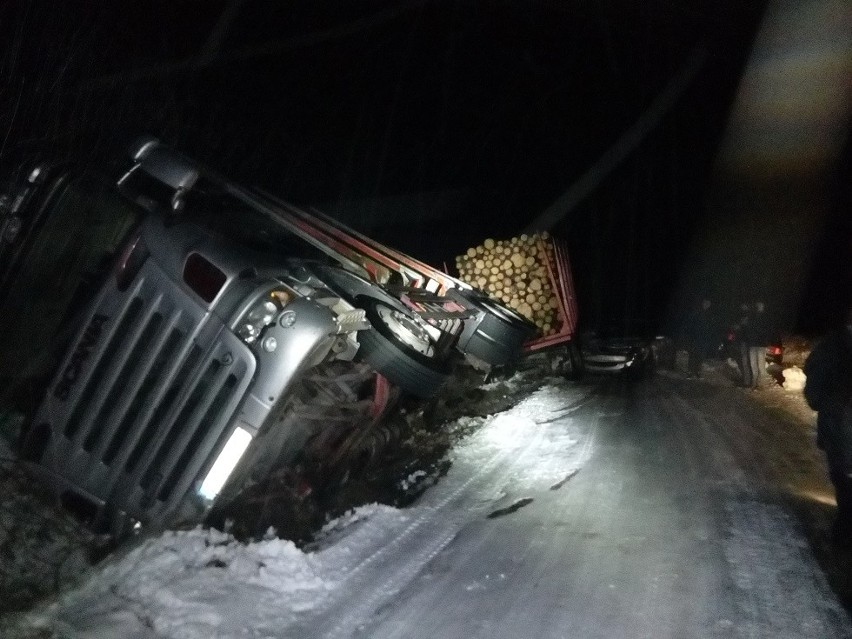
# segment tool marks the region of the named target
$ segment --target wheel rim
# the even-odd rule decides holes
[[[493,315],[505,321],[528,329],[536,326],[522,315],[510,307],[502,303],[495,300],[483,292],[482,294],[474,297],[468,297],[468,299],[486,310]]]
[[[416,320],[406,314],[391,308],[383,306],[378,306],[377,311],[381,320],[393,333],[398,340],[422,355],[429,357],[434,357],[435,351],[432,341],[427,332],[417,324]]]
[[[528,319],[510,307],[496,303],[489,299],[481,305],[494,314],[508,321],[527,326],[533,325]]]

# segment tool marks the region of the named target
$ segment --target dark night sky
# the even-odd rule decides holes
[[[19,156],[54,147],[93,159],[107,158],[140,134],[152,133],[242,182],[261,186],[301,205],[314,205],[344,217],[379,238],[438,265],[485,238],[516,235],[597,160],[646,109],[697,46],[708,52],[707,61],[684,95],[636,149],[553,230],[569,241],[585,324],[660,323],[671,300],[692,239],[702,219],[711,170],[735,91],[761,16],[762,4],[729,0],[601,0],[517,2],[425,1],[278,2],[197,0],[129,4],[13,2],[0,7],[1,168],[7,169]],[[823,271],[833,267],[817,265],[817,280],[826,282]]]

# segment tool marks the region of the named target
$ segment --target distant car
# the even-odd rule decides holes
[[[654,361],[653,350],[648,340],[641,338],[604,338],[596,336],[587,336],[582,345],[583,359],[586,371],[591,373],[614,374],[639,375],[649,372],[653,369]]]

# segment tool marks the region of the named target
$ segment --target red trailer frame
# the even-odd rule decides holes
[[[327,215],[314,209],[309,213],[286,203],[266,193],[281,209],[281,214],[295,227],[324,245],[350,262],[365,270],[373,281],[387,285],[393,273],[402,277],[401,286],[443,296],[451,289],[471,291],[475,288],[467,283],[399,251],[370,238]],[[530,352],[569,342],[576,337],[578,310],[571,268],[567,248],[562,241],[550,237],[537,240],[540,254],[549,256],[546,262],[547,274],[552,288],[558,299],[557,315],[560,321],[558,333],[537,338],[526,343],[524,349]],[[465,309],[455,300],[445,298],[441,305],[446,312],[460,312]],[[421,306],[420,311],[426,311],[415,292],[410,290],[408,295],[403,295],[403,301],[410,305]]]
[[[556,310],[560,320],[560,328],[555,334],[540,337],[527,343],[524,348],[529,351],[534,351],[571,341],[575,338],[577,326],[578,310],[568,252],[564,242],[551,237],[546,240],[540,238],[538,245],[541,254],[553,256],[546,261],[547,274],[553,290],[557,297],[559,304]],[[552,246],[552,251],[547,250],[547,242]]]

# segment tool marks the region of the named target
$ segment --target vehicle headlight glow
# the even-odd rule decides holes
[[[219,493],[252,440],[252,436],[243,428],[237,427],[227,442],[202,483],[198,493],[204,498],[212,501]]]

